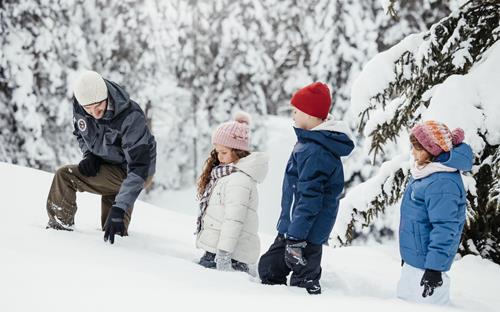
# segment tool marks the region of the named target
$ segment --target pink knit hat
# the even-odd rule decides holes
[[[233,121],[226,122],[219,125],[213,134],[212,139],[212,144],[219,144],[231,148],[240,150],[249,151],[250,149],[249,126],[251,118],[249,114],[241,111],[234,115]]]
[[[434,156],[437,156],[443,152],[448,152],[455,146],[461,143],[464,139],[464,132],[461,128],[457,128],[452,131],[451,132],[445,124],[435,121],[430,120],[423,123],[415,125],[411,132],[428,153]]]

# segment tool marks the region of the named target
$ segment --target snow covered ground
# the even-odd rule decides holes
[[[75,232],[63,232],[45,229],[46,221],[45,202],[53,174],[8,164],[0,163],[0,196],[1,200],[0,237],[0,312],[19,311],[163,311],[170,310],[237,311],[307,311],[322,310],[335,311],[439,311],[443,310],[500,311],[500,299],[498,292],[500,277],[500,266],[478,257],[468,256],[455,262],[450,273],[452,280],[451,293],[454,306],[446,308],[410,304],[395,298],[395,290],[400,270],[397,244],[358,246],[343,248],[324,248],[322,285],[324,290],[322,296],[308,296],[304,290],[282,286],[265,286],[246,274],[205,269],[194,263],[203,253],[194,247],[194,231],[196,208],[193,189],[180,192],[171,192],[155,198],[155,202],[163,208],[139,201],[136,205],[128,238],[117,238],[115,245],[104,244],[99,226],[100,198],[90,194],[78,194],[78,209]],[[260,188],[261,201],[262,253],[266,250],[273,238],[274,226],[279,210],[279,196],[283,168],[293,143],[293,134],[288,120],[273,118],[269,123],[271,130],[269,151],[272,155],[269,178]]]

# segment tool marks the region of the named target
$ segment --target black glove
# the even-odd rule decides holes
[[[426,269],[421,280],[420,286],[424,286],[424,290],[422,294],[422,297],[432,296],[434,292],[434,289],[439,287],[443,285],[442,276],[441,272],[429,269]]]
[[[103,160],[99,157],[94,155],[95,154],[89,153],[84,159],[79,162],[78,168],[81,174],[88,177],[92,177],[96,176],[99,171],[102,161]]]
[[[307,245],[307,241],[299,241],[287,239],[286,241],[285,256],[285,262],[288,267],[293,270],[295,268],[299,266],[305,266],[307,263],[306,259],[303,256],[303,250]]]
[[[110,214],[109,214],[104,227],[105,232],[104,237],[104,241],[106,242],[109,240],[112,245],[114,242],[114,238],[115,234],[122,236],[126,235],[125,234],[124,215],[125,211],[123,209],[116,207],[112,207]]]

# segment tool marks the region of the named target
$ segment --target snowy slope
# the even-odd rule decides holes
[[[78,194],[79,209],[74,232],[61,232],[44,229],[46,223],[45,202],[53,174],[8,164],[0,163],[0,196],[1,200],[0,237],[0,311],[101,311],[109,309],[123,311],[164,311],[172,308],[186,310],[203,309],[207,311],[253,310],[272,311],[303,311],[348,309],[352,311],[433,311],[447,309],[409,304],[395,298],[395,288],[399,275],[399,258],[397,245],[379,245],[324,249],[322,286],[324,294],[313,298],[301,290],[282,286],[264,286],[245,273],[219,272],[202,268],[195,263],[202,253],[195,249],[193,232],[195,219],[193,192],[186,191],[166,194],[165,209],[142,202],[136,204],[129,238],[119,238],[113,246],[104,243],[99,228],[100,198],[89,194]],[[500,266],[474,256],[469,256],[456,262],[451,271],[453,309],[476,311],[499,311],[500,299],[497,294],[500,277]],[[278,130],[270,139],[269,151],[273,154],[269,178],[260,188],[261,200],[260,215],[262,228],[273,228],[279,208],[279,191],[284,163],[294,141],[287,129],[290,125],[289,120],[277,119],[269,123]],[[274,237],[266,234],[262,236],[263,253]]]

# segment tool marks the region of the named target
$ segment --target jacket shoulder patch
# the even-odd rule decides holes
[[[77,125],[80,131],[83,132],[87,129],[87,125],[85,120],[82,118],[81,118],[77,121]]]

